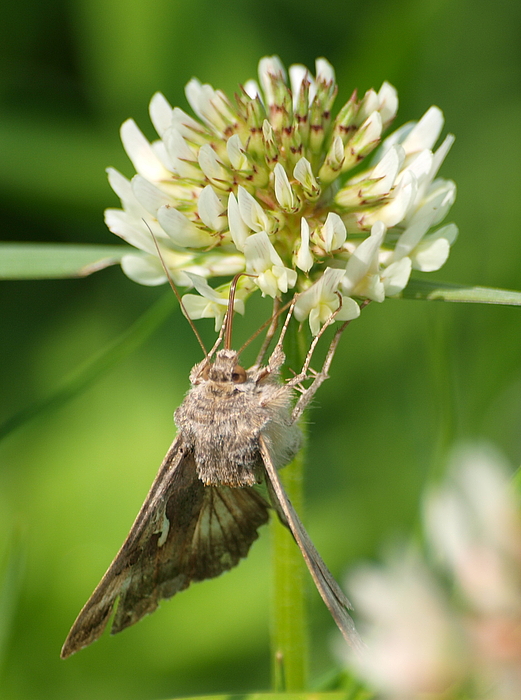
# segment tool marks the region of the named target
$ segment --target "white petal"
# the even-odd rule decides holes
[[[432,152],[428,149],[424,149],[415,156],[413,158],[408,164],[406,168],[403,172],[409,171],[414,174],[419,184],[420,184],[425,180],[430,177],[432,170],[434,159]]]
[[[383,221],[389,227],[395,226],[405,219],[414,202],[417,191],[417,185],[415,176],[410,171],[406,171],[398,184],[393,191],[393,198],[389,202],[378,209],[372,214],[365,217],[367,222],[372,223],[375,219]]]
[[[214,231],[223,231],[227,226],[227,219],[224,215],[225,209],[221,201],[213,189],[211,185],[207,185],[201,192],[198,199],[198,213],[204,224]]]
[[[166,149],[165,144],[163,140],[156,140],[150,144],[153,151],[156,156],[163,165],[170,173],[174,172],[173,164],[170,158]]]
[[[256,80],[250,79],[243,86],[246,93],[252,100],[256,98],[261,96],[260,88]]]
[[[432,170],[430,176],[434,178],[442,164],[446,156],[450,150],[455,140],[455,136],[451,134],[448,134],[438,149],[435,151],[434,156]]]
[[[158,134],[161,137],[170,126],[172,121],[173,109],[162,93],[156,92],[152,98],[149,107],[149,112],[152,123]]]
[[[279,289],[278,280],[271,269],[267,269],[266,271],[260,274],[256,277],[255,281],[261,291],[263,296],[268,295],[274,298],[278,295]]]
[[[382,131],[382,120],[378,111],[374,111],[365,121],[360,127],[360,132],[363,134],[361,142],[357,146],[357,151],[361,150],[366,146],[376,141],[380,138]]]
[[[142,205],[144,209],[155,217],[159,208],[163,206],[171,204],[171,200],[169,196],[153,185],[147,180],[140,175],[135,175],[131,182],[132,190],[138,202]]]
[[[212,86],[208,84],[201,84],[197,79],[193,78],[185,87],[185,93],[188,101],[195,113],[209,126],[214,130],[221,133],[226,129],[227,124],[233,120],[233,116],[230,111],[228,102],[226,97],[220,90],[214,90]]]
[[[343,321],[352,320],[360,316],[360,307],[358,303],[350,297],[346,296],[342,296],[342,307],[335,318],[336,321]]]
[[[443,238],[439,238],[431,241],[423,241],[417,246],[411,255],[413,268],[421,271],[428,272],[435,271],[441,268],[448,258],[450,251],[450,246],[449,241]]]
[[[154,152],[150,144],[133,120],[129,119],[122,124],[120,131],[121,138],[125,151],[133,164],[137,172],[147,179],[153,181],[157,181],[165,179],[169,179],[171,175],[161,162]]]
[[[442,221],[445,217],[456,198],[456,186],[454,182],[439,179],[433,182],[425,194],[420,207],[414,213],[410,219],[410,223],[415,223],[426,216],[430,222],[431,227]]]
[[[238,134],[234,134],[227,140],[226,148],[228,157],[232,166],[236,170],[245,170],[250,168],[249,163],[245,151],[245,149]]]
[[[212,104],[212,100],[215,95],[215,90],[208,84],[202,84],[196,78],[192,78],[185,87],[185,94],[188,102],[197,116],[209,125],[214,127],[215,109]]]
[[[108,176],[109,184],[120,199],[124,210],[133,216],[137,219],[141,219],[147,212],[137,200],[132,190],[131,182],[114,168],[107,168],[106,172]]]
[[[379,102],[378,96],[374,89],[370,88],[364,95],[360,104],[359,110],[357,116],[357,123],[360,124],[365,120],[372,114],[378,110]]]
[[[129,254],[122,257],[121,266],[125,274],[132,280],[143,285],[150,286],[157,286],[165,283],[167,279],[159,258],[152,255],[147,255],[143,256],[137,255]]]
[[[432,150],[441,132],[444,122],[443,112],[437,106],[432,106],[426,112],[405,139],[402,143],[402,145],[408,155],[426,149]]]
[[[306,290],[297,296],[297,300],[294,307],[294,317],[300,322],[306,319],[309,315],[312,309],[319,305],[322,288],[322,277]]]
[[[382,242],[386,232],[386,226],[380,221],[374,224],[371,235],[359,245],[355,252],[351,255],[346,266],[346,272],[343,281],[343,288],[347,295],[349,295],[374,266],[377,259],[378,250]]]
[[[199,274],[206,277],[219,277],[232,276],[245,270],[245,260],[243,256],[239,254],[230,254],[208,253],[204,255],[204,266],[199,266],[200,272],[194,265],[190,269]]]
[[[375,185],[371,186],[370,192],[371,196],[390,192],[393,185],[403,163],[405,155],[403,148],[397,144],[389,149],[370,174],[371,179],[381,178]]]
[[[383,141],[375,155],[375,163],[382,158],[392,146],[402,143],[415,126],[416,122],[411,121],[404,124],[393,132]]]
[[[457,226],[453,223],[445,225],[445,226],[430,234],[425,238],[432,240],[439,238],[445,238],[449,243],[452,247],[458,236],[459,231]]]
[[[333,67],[324,57],[316,59],[315,65],[316,71],[316,78],[317,82],[319,81],[329,83],[335,83],[335,72]]]
[[[290,82],[293,99],[293,107],[296,108],[299,100],[302,83],[305,79],[309,82],[308,95],[308,104],[311,105],[316,95],[316,81],[305,66],[298,64],[294,64],[289,68]]]
[[[311,332],[313,336],[318,335],[322,324],[321,325],[320,311],[319,307],[314,307],[309,314],[309,323]]]
[[[240,251],[244,251],[244,242],[250,233],[250,229],[246,225],[241,217],[237,201],[233,193],[230,193],[228,201],[228,224],[231,236],[236,248]]]
[[[292,270],[281,265],[273,265],[272,271],[275,276],[277,280],[277,287],[281,292],[286,293],[288,289],[294,287],[296,283],[297,279],[297,274],[295,270]]]
[[[287,78],[285,69],[278,56],[273,56],[269,57],[265,57],[260,60],[258,70],[260,83],[263,89],[267,105],[272,105],[274,101],[272,82],[271,76],[275,76],[278,80],[282,79],[285,83]]]
[[[242,186],[238,186],[238,200],[239,208],[242,218],[249,228],[257,232],[271,230],[271,224],[266,213],[256,199],[251,195]]]
[[[206,232],[199,229],[185,216],[180,212],[174,208],[169,206],[164,206],[159,209],[157,215],[158,220],[164,230],[176,246],[199,248],[208,246],[213,243],[213,238]]]
[[[180,132],[176,127],[173,126],[166,130],[163,139],[167,153],[177,174],[181,177],[201,179],[201,173],[197,163],[195,154],[185,140]]]
[[[275,194],[278,202],[282,209],[287,212],[292,212],[295,208],[295,199],[292,188],[289,182],[286,172],[281,164],[277,163],[274,169],[274,178]]]
[[[309,161],[305,157],[301,157],[294,167],[293,174],[294,178],[300,183],[305,191],[309,194],[318,196],[320,192],[320,187],[313,173],[311,165]],[[343,147],[341,143],[341,157],[343,157]]]
[[[296,258],[296,263],[297,267],[307,273],[310,270],[314,263],[313,257],[309,249],[310,237],[310,231],[308,223],[305,218],[301,218],[301,239],[300,246]]]
[[[397,261],[404,257],[409,255],[413,249],[417,246],[430,227],[433,216],[425,216],[408,226],[406,230],[401,234],[396,244],[392,259],[393,261]]]
[[[397,112],[398,108],[398,95],[396,89],[389,83],[386,80],[382,85],[378,93],[379,103],[379,111],[381,115],[383,124],[386,125],[393,119]]]
[[[433,192],[439,194],[441,200],[440,204],[436,208],[436,214],[432,225],[439,223],[444,219],[450,209],[456,198],[456,186],[454,182],[439,179],[433,182],[432,187],[432,191],[428,191],[428,197],[431,197]]]
[[[226,182],[229,178],[227,173],[213,148],[209,144],[205,144],[199,149],[198,160],[201,169],[208,179],[219,183]]]
[[[122,203],[126,200],[133,200],[135,199],[131,188],[130,181],[118,171],[114,168],[110,167],[106,169],[110,186],[120,199]]]
[[[340,284],[345,276],[345,270],[337,268],[326,268],[322,276],[319,281],[321,285],[320,288],[320,298],[323,300],[327,300],[332,299]]]
[[[251,235],[244,241],[244,252],[246,259],[246,264],[248,272],[258,274],[263,272],[270,268],[274,264],[282,265],[282,261],[276,252],[265,231],[262,231]]]
[[[383,272],[381,276],[385,291],[385,296],[394,296],[404,289],[408,282],[410,277],[412,266],[411,260],[409,257],[405,257],[400,260],[389,265]]]
[[[195,320],[203,318],[215,318],[215,331],[218,332],[221,326],[225,311],[225,307],[213,301],[210,301],[203,297],[191,294],[187,294],[182,297],[183,306],[186,313],[191,320]]]
[[[327,217],[324,225],[322,228],[322,235],[326,252],[336,250],[342,246],[346,239],[347,235],[346,228],[342,220],[338,214],[330,212]]]
[[[155,244],[150,233],[142,221],[123,211],[118,209],[107,209],[104,214],[105,218],[105,223],[110,231],[114,233],[130,244],[152,255],[156,254]]]
[[[290,85],[293,98],[293,106],[296,107],[298,103],[302,82],[306,79],[314,86],[314,81],[308,70],[304,65],[298,64],[294,64],[290,66],[289,71]],[[315,92],[314,88],[312,92]]]
[[[319,279],[310,287],[305,291],[298,295],[294,310],[295,317],[299,322],[308,317],[312,309],[317,307],[322,303],[331,303],[334,308],[330,309],[335,311],[338,306],[338,298],[335,294],[345,274],[344,270],[336,268],[327,268]]]
[[[374,274],[370,275],[366,275],[357,286],[355,290],[356,294],[370,299],[379,303],[383,302],[385,298],[385,291],[383,283],[378,274]]]
[[[186,277],[190,280],[191,284],[199,294],[207,299],[226,306],[228,302],[218,294],[208,283],[205,278],[199,275],[189,272],[185,270]]]
[[[187,140],[200,145],[205,142],[204,129],[202,125],[187,114],[181,109],[175,106],[172,116],[172,126]]]

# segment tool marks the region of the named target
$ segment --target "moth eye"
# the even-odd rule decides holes
[[[243,367],[239,366],[241,365],[236,365],[232,373],[232,381],[235,383],[243,383],[245,382],[247,377],[246,372]]]

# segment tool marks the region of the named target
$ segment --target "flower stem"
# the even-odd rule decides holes
[[[277,517],[271,519],[272,567],[271,654],[272,658],[272,687],[275,692],[296,692],[305,690],[307,686],[308,666],[308,635],[305,593],[305,564],[301,554],[289,530],[281,524]],[[303,446],[292,462],[281,471],[281,478],[289,498],[297,511],[302,515],[304,495],[303,477],[306,449],[305,440]],[[305,334],[296,334],[296,327],[288,330],[288,335],[294,330],[290,339],[292,360],[290,366],[301,366],[305,352]]]

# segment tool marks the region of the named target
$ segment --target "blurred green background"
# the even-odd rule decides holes
[[[459,194],[448,220],[457,222],[461,235],[446,266],[428,279],[521,289],[521,148],[520,3],[479,0],[375,0],[368,2],[266,0],[262,2],[143,0],[18,0],[3,7],[0,84],[0,169],[3,240],[115,243],[102,221],[103,208],[118,204],[105,179],[104,168],[111,165],[133,175],[118,138],[119,123],[132,115],[150,138],[154,135],[147,114],[148,101],[156,89],[187,110],[182,87],[194,75],[233,94],[236,85],[255,75],[259,57],[276,52],[287,65],[297,61],[313,68],[315,56],[326,56],[334,65],[340,87],[339,105],[356,87],[362,92],[389,79],[398,89],[401,103],[396,125],[420,117],[431,104],[440,105],[457,140],[441,174],[457,181]],[[188,370],[200,356],[198,345],[178,312],[136,352],[61,409],[45,413],[0,443],[0,693],[2,700],[156,698],[187,694],[264,689],[269,686],[269,539],[267,529],[240,567],[219,579],[194,586],[118,637],[107,636],[64,663],[58,653],[70,625],[122,542],[174,433],[171,416],[186,390]],[[373,304],[347,332],[333,366],[333,379],[322,387],[310,417],[310,452],[305,519],[318,548],[340,578],[359,559],[378,556],[387,541],[415,533],[422,486],[442,468],[447,450],[456,439],[492,439],[516,466],[521,460],[521,319],[517,308],[391,300],[382,305]],[[12,282],[1,284],[1,419],[52,392],[67,373],[104,348],[166,291],[134,285],[116,266],[83,280]],[[318,678],[334,664],[332,649],[337,634],[327,611],[309,585],[313,678]],[[253,314],[236,328],[239,341],[250,332]],[[211,321],[202,333],[212,336]]]

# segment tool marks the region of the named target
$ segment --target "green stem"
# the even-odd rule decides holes
[[[275,692],[297,692],[306,690],[308,678],[308,636],[305,589],[306,581],[306,567],[301,554],[289,530],[281,524],[277,517],[271,519],[272,571],[271,651],[272,661],[272,687]],[[306,448],[305,439],[303,446],[292,462],[281,471],[281,478],[289,498],[297,511],[302,515],[304,496],[304,469]],[[292,332],[292,337],[287,339],[292,343],[292,353],[298,360],[289,364],[295,367],[301,365],[305,354],[305,343],[304,334],[296,334],[296,327],[288,330],[288,335]]]

